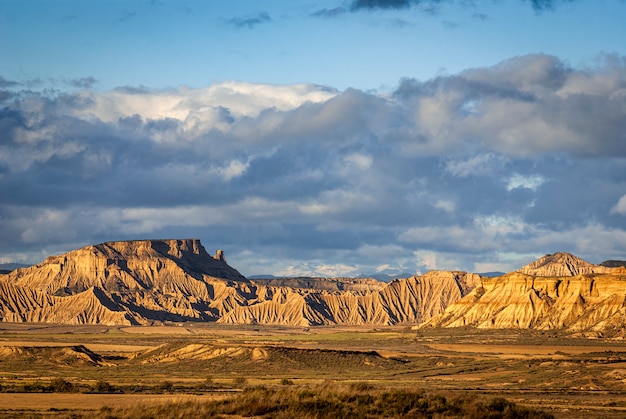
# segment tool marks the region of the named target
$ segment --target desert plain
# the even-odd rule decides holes
[[[0,329],[0,417],[91,417],[119,409],[169,403],[200,402],[229,398],[253,388],[298,390],[341,387],[360,392],[378,389],[421,390],[451,397],[467,397],[488,400],[503,398],[516,404],[550,414],[557,418],[622,417],[626,416],[626,351],[622,339],[595,339],[575,337],[559,331],[459,328],[412,328],[404,326],[332,326],[308,327],[253,325],[224,325],[205,323],[166,323],[161,326],[62,325],[25,323],[2,323]]]

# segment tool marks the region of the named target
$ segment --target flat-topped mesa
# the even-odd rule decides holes
[[[548,277],[566,277],[589,274],[606,273],[614,272],[614,268],[611,268],[590,263],[569,253],[563,252],[559,252],[554,254],[548,254],[529,264],[519,269],[518,272],[533,276]]]
[[[208,256],[206,251],[198,239],[190,238],[192,239],[176,239],[154,240],[135,240],[106,242],[92,246],[104,253],[109,253],[106,249],[112,249],[120,255],[124,257],[147,257],[159,254],[164,256],[168,255],[177,258],[183,258],[187,255],[191,254]]]
[[[184,287],[190,288],[194,282],[189,280],[204,281],[204,277],[247,282],[246,278],[224,261],[215,259],[208,254],[198,239],[184,239],[182,240],[139,240],[106,242],[77,249],[62,255],[49,257],[41,264],[9,274],[11,281],[18,285],[30,287],[51,294],[74,294],[95,286],[110,291],[151,289],[155,287],[168,292]]]
[[[227,264],[222,250],[218,250],[215,257],[209,256],[199,239],[192,238],[187,239],[147,240],[124,241],[118,242],[108,242],[94,246],[101,249],[108,248],[116,250],[124,258],[144,258],[165,257],[175,262],[189,273],[199,275],[206,275],[218,278],[242,281],[246,281],[245,277]]]

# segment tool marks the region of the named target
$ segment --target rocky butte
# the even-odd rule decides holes
[[[429,319],[469,293],[482,279],[476,274],[461,272],[433,271],[423,275],[385,283],[370,279],[293,279],[262,281],[248,280],[226,262],[223,252],[219,250],[211,257],[197,238],[180,240],[142,240],[100,243],[49,258],[35,266],[15,270],[7,274],[0,274],[0,320],[6,322],[42,322],[72,324],[98,324],[117,325],[150,324],[166,321],[209,321],[231,324],[275,324],[304,326],[342,324],[369,325],[417,324]]]
[[[451,327],[470,326],[480,328],[523,328],[543,330],[561,329],[587,336],[626,336],[626,269],[613,261],[608,266],[592,264],[567,253],[555,253],[544,257],[520,269],[497,278],[481,278],[480,284],[465,297],[452,304],[441,314],[430,319],[424,326],[439,327]]]

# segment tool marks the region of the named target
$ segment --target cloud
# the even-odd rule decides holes
[[[354,0],[351,6],[352,10],[369,9],[402,9],[410,7],[413,3],[418,3],[418,1],[410,0]]]
[[[97,81],[95,78],[90,76],[90,77],[77,78],[75,79],[68,80],[68,83],[73,87],[84,89],[88,89],[93,87],[94,83],[95,85]]]
[[[507,159],[504,157],[491,152],[474,155],[465,160],[451,160],[446,163],[446,171],[452,175],[460,177],[492,175],[501,169],[506,165]]]
[[[257,26],[261,24],[271,22],[272,20],[271,16],[266,12],[258,12],[260,13],[243,16],[234,17],[226,21],[226,23],[232,26],[239,28],[245,28],[252,29]]]
[[[624,110],[617,106],[626,87],[624,59],[620,58],[593,71],[571,69],[554,57],[545,55],[529,55],[511,59],[489,68],[467,70],[455,76],[442,77],[423,83],[405,80],[396,92],[398,99],[409,100],[416,108],[416,127],[423,142],[415,150],[439,146],[443,148],[466,142],[479,143],[492,151],[507,155],[529,156],[533,154],[560,151],[582,155],[625,155],[626,145]]]
[[[123,23],[131,20],[137,15],[137,11],[133,10],[126,10],[126,9],[121,12],[119,17],[115,20],[118,22]]]
[[[13,254],[37,263],[45,252],[62,251],[100,241],[158,237],[200,237],[208,248],[219,246],[228,252],[230,262],[246,274],[287,272],[323,275],[373,273],[382,265],[387,272],[416,272],[431,268],[472,270],[489,266],[516,268],[540,255],[565,249],[594,262],[623,258],[626,209],[623,182],[626,177],[626,110],[623,105],[626,89],[626,70],[623,57],[605,57],[593,68],[574,68],[546,54],[512,58],[490,67],[471,69],[425,81],[402,80],[396,90],[388,95],[349,89],[342,91],[311,84],[277,85],[225,82],[202,88],[181,87],[157,90],[136,86],[97,92],[89,87],[61,92],[35,91],[23,85],[8,85],[13,96],[0,108],[0,257]]]
[[[518,188],[524,188],[529,189],[534,191],[544,183],[547,181],[543,176],[537,175],[524,176],[519,174],[515,173],[509,179],[507,183],[507,190],[511,191],[512,190]]]
[[[470,16],[473,18],[478,20],[485,21],[490,19],[489,16],[483,13],[474,13]]]
[[[311,14],[311,17],[326,18],[334,18],[344,14],[348,12],[347,11],[344,7],[334,7],[336,8],[329,9],[327,8],[321,9]]]
[[[529,1],[533,9],[537,12],[542,12],[548,10],[554,10],[556,6],[560,3],[572,3],[576,0],[526,0]]]
[[[14,81],[5,79],[4,77],[0,76],[0,88],[8,88],[15,87],[19,85],[19,83]]]
[[[445,3],[453,3],[455,0],[353,0],[351,7],[351,11],[370,10],[401,10],[413,7],[419,7],[424,11],[430,14],[436,14],[440,4]],[[577,0],[524,0],[529,3],[534,11],[539,14],[545,11],[553,11],[562,3],[573,3]],[[474,13],[473,17],[484,21],[488,17],[481,13]],[[466,5],[474,7],[472,2],[461,2],[462,5]]]
[[[613,214],[626,215],[626,194],[622,196],[621,197],[615,205],[611,208],[610,213]]]

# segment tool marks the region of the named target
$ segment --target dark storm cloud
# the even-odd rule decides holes
[[[154,237],[201,236],[209,248],[216,243],[237,253],[229,257],[245,272],[355,274],[380,268],[414,271],[436,268],[454,269],[503,270],[502,251],[519,259],[566,249],[594,261],[621,257],[626,241],[626,175],[626,69],[624,57],[606,56],[594,68],[572,68],[552,56],[530,55],[511,59],[490,67],[473,69],[427,81],[403,80],[393,95],[379,95],[352,89],[340,92],[318,86],[265,86],[229,82],[206,89],[174,89],[163,91],[127,87],[101,93],[85,90],[61,94],[21,91],[0,112],[0,250],[18,260],[37,257],[36,249],[58,249],[107,240]]]
[[[271,16],[266,12],[258,12],[260,13],[250,15],[235,17],[227,20],[226,23],[232,26],[239,28],[246,28],[251,29],[261,24],[271,22],[272,20]]]

